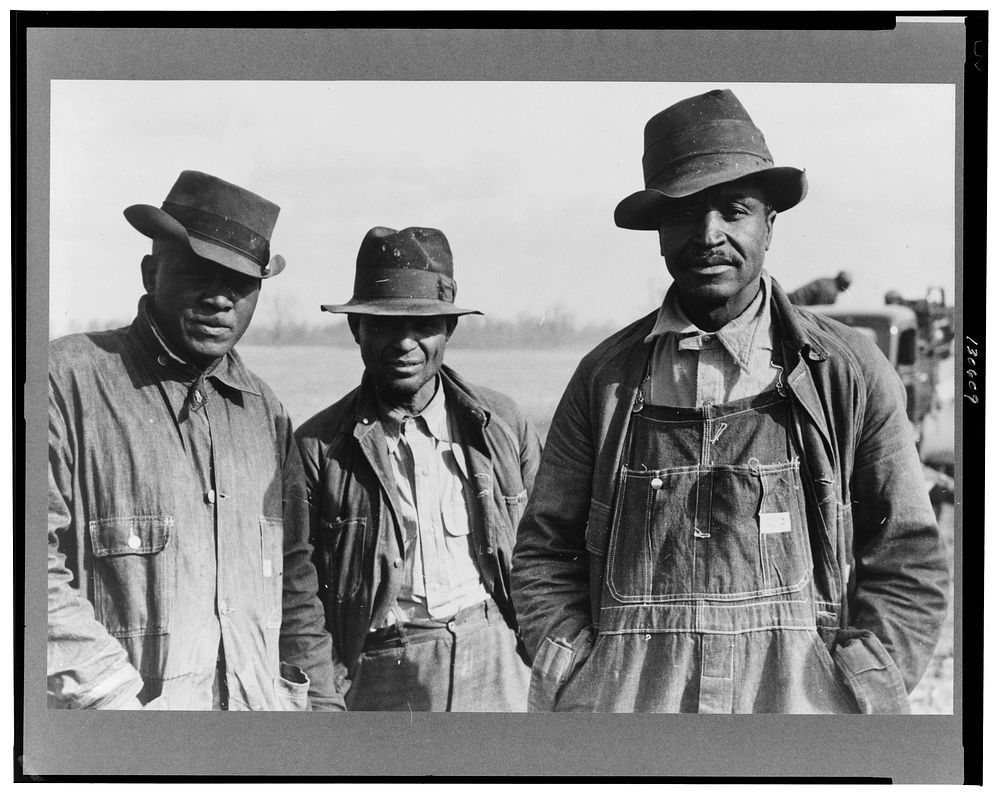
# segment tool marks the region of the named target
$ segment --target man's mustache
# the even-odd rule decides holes
[[[691,252],[685,256],[685,262],[694,266],[706,266],[729,265],[738,266],[742,262],[741,258],[734,254],[722,251]]]

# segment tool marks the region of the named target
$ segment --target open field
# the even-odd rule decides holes
[[[296,426],[359,385],[363,369],[358,348],[304,346],[266,347],[241,345],[238,350],[248,366],[268,383],[281,399]],[[516,401],[544,438],[562,391],[586,350],[497,350],[489,351],[448,346],[446,363],[473,383],[503,391]]]
[[[301,346],[265,347],[261,346],[240,346],[240,352],[248,366],[268,382],[285,405],[295,424],[299,424],[352,389],[359,383],[363,369],[357,348]],[[447,363],[473,382],[505,392],[517,401],[544,439],[553,413],[564,388],[585,350],[474,350],[448,346]],[[927,672],[910,697],[913,712],[925,714],[950,714],[953,708],[954,604],[950,597],[945,628]],[[944,505],[940,523],[950,562],[954,553],[954,512],[951,505]],[[935,438],[951,434],[951,421],[939,422]],[[945,372],[942,379],[950,384],[950,375]],[[945,405],[953,406],[953,397]]]

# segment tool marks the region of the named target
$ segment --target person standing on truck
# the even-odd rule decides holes
[[[847,291],[853,280],[850,273],[842,270],[833,278],[818,278],[793,291],[788,293],[788,300],[795,305],[831,305],[835,303],[840,293]]]
[[[513,597],[524,639],[533,660],[529,705],[534,710],[835,713],[907,711],[907,697],[929,662],[945,615],[946,559],[922,477],[898,376],[872,341],[855,330],[794,306],[763,265],[778,214],[796,206],[806,195],[805,173],[798,168],[776,167],[761,132],[732,91],[717,90],[683,100],[652,117],[646,126],[643,165],[646,188],[621,200],[613,217],[620,228],[655,231],[672,283],[659,309],[614,334],[581,361],[557,408],[514,552]]]

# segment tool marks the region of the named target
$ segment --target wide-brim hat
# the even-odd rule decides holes
[[[749,177],[763,190],[772,209],[781,212],[797,204],[805,197],[808,188],[804,170],[791,167],[776,167],[763,135],[731,90],[714,90],[707,93],[683,100],[654,115],[647,123],[644,130],[643,172],[646,189],[632,194],[621,201],[615,209],[614,220],[619,227],[638,230],[657,230],[671,199],[685,198],[713,186]]]
[[[383,316],[422,316],[483,314],[477,310],[460,308],[454,305],[457,286],[453,276],[452,252],[443,232],[433,228],[410,227],[399,231],[385,227],[374,227],[367,232],[361,244],[357,258],[353,297],[346,304],[323,304],[320,309],[333,313],[360,314]]]
[[[185,170],[180,174],[160,208],[144,204],[131,205],[124,210],[125,217],[132,226],[148,237],[155,239],[169,239],[187,246],[198,255],[231,269],[256,278],[270,278],[281,272],[286,265],[283,256],[270,254],[270,240],[280,209],[277,205],[243,188],[203,172]]]

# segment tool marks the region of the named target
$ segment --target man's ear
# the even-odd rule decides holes
[[[777,216],[777,212],[771,209],[767,216],[766,223],[767,231],[765,247],[765,250],[769,250],[771,242],[774,222]]]
[[[147,294],[152,294],[154,289],[155,281],[155,276],[157,264],[156,259],[151,255],[145,255],[141,262],[141,270],[143,285]]]

